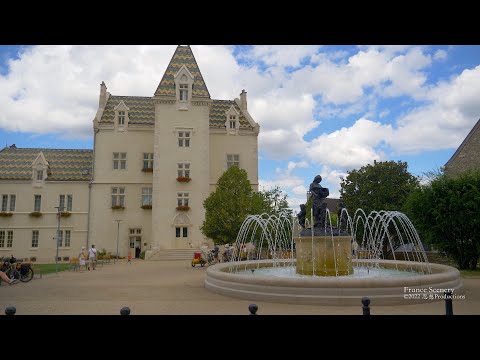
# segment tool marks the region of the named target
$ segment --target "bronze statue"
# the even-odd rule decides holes
[[[309,189],[311,194],[314,225],[314,227],[325,227],[325,222],[326,202],[324,206],[324,199],[329,196],[329,192],[328,188],[325,188],[320,185],[322,178],[320,175],[316,175]]]
[[[306,214],[306,208],[305,204],[300,204],[301,211],[299,212],[297,216],[299,221],[299,224],[304,228],[305,228]]]

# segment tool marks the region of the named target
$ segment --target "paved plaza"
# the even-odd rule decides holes
[[[0,314],[4,314],[5,308],[12,305],[16,307],[18,315],[112,315],[119,314],[120,309],[125,306],[130,307],[132,315],[173,315],[235,315],[248,314],[248,306],[252,301],[236,299],[215,294],[203,288],[206,268],[197,267],[192,268],[188,260],[178,261],[150,261],[134,260],[132,264],[127,264],[125,259],[119,263],[103,266],[94,271],[79,272],[68,271],[46,275],[41,278],[36,278],[28,283],[21,283],[9,286],[4,283],[0,286]],[[340,315],[344,314],[361,315],[362,311],[360,300],[358,306],[350,307],[341,307],[284,304],[255,301],[259,308],[258,314],[281,315]],[[372,301],[371,314],[389,314],[442,315],[446,312],[443,300],[439,302],[398,306],[376,306]],[[465,300],[454,300],[453,306],[455,314],[480,314],[480,277],[463,278],[465,290]]]

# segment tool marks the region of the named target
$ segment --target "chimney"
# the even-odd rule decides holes
[[[17,149],[16,145],[14,144],[13,143],[10,147],[10,149]]]
[[[99,104],[99,108],[104,108],[106,104],[107,100],[107,88],[104,82],[102,80],[102,83],[100,85],[100,91]]]
[[[240,96],[241,110],[247,111],[247,94],[244,89],[241,93]]]

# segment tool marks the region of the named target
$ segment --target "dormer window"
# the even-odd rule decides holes
[[[118,114],[118,125],[124,125],[125,123],[125,111],[119,111]]]
[[[129,108],[122,99],[114,108],[116,118],[115,125],[115,126],[118,131],[126,131],[127,127],[128,127],[129,115]]]
[[[236,116],[234,115],[230,115],[229,118],[229,128],[232,129],[236,129]]]
[[[180,101],[188,101],[188,84],[180,84]]]
[[[49,164],[45,158],[43,152],[40,152],[35,159],[32,164],[32,177],[33,183],[35,187],[39,187],[43,186],[44,182],[49,175],[50,175],[48,171],[49,169]]]
[[[42,179],[43,181],[43,170],[37,170],[36,173],[36,179],[41,181]]]

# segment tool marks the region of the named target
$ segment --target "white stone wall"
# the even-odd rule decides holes
[[[41,186],[33,187],[34,181],[0,181],[0,194],[16,194],[15,210],[11,217],[0,217],[0,230],[12,230],[14,235],[12,248],[0,247],[0,256],[8,257],[13,255],[18,258],[25,258],[36,257],[38,263],[48,263],[55,262],[56,250],[56,239],[58,222],[57,211],[55,207],[59,205],[59,194],[73,194],[71,217],[61,217],[61,230],[71,230],[71,242],[70,247],[59,247],[59,257],[76,257],[82,246],[86,245],[87,231],[88,199],[88,182],[46,182]],[[31,217],[30,213],[34,211],[34,198],[36,194],[41,196],[41,217]],[[39,230],[39,239],[38,248],[31,248],[33,230]],[[7,240],[5,238],[5,247]]]

